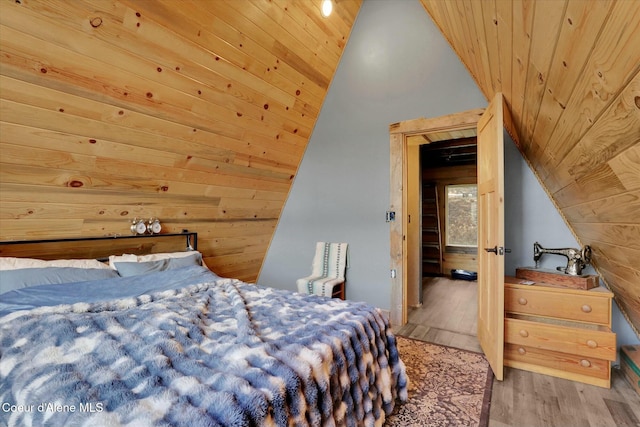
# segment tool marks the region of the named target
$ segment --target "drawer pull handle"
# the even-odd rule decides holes
[[[525,337],[525,338],[529,336],[529,335],[528,331],[524,330],[525,329],[519,331],[520,336]]]
[[[526,354],[526,350],[522,347],[519,347],[521,348],[517,348],[519,349],[517,350],[519,354],[523,355]]]
[[[528,302],[526,298],[522,297],[521,296],[518,300],[518,303],[521,305],[526,305],[527,303]]]
[[[598,347],[598,345],[596,341],[592,340],[587,340],[586,344],[587,344],[588,347],[594,349]]]
[[[581,366],[586,368],[591,366],[591,362],[589,360],[583,359],[580,362],[580,364]]]
[[[592,311],[592,307],[590,305],[586,304],[581,307],[582,311],[586,313],[590,313]]]

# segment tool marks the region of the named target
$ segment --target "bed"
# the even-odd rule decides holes
[[[114,239],[72,239],[36,242],[39,248],[47,247],[46,256],[34,257],[29,245],[0,244],[0,425],[17,426],[359,426],[382,425],[397,403],[407,399],[407,375],[386,317],[367,304],[283,291],[218,276],[203,265],[195,232],[171,236],[186,242],[178,252],[160,244],[163,235],[145,237],[153,243],[143,244],[141,238],[118,238],[127,247],[115,249]],[[71,243],[72,251],[61,252],[68,255],[90,254],[90,259],[55,259],[62,243]],[[92,248],[101,245],[112,251],[108,259],[100,259]]]

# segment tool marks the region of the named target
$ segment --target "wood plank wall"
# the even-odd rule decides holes
[[[591,244],[594,254],[594,265],[614,294],[617,302],[638,333],[640,326],[640,2],[633,0],[559,0],[555,1],[503,0],[421,0],[422,4],[463,62],[487,98],[491,100],[496,92],[503,92],[513,116],[520,140],[520,149],[581,244]]]
[[[7,240],[128,234],[130,221],[136,217],[159,217],[165,232],[197,231],[206,263],[220,275],[255,281],[286,198],[362,0],[342,0],[328,19],[320,16],[320,0],[153,0],[1,0],[0,9],[0,240]]]

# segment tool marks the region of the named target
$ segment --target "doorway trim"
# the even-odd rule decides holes
[[[407,258],[407,240],[405,231],[408,227],[407,206],[407,195],[405,190],[407,186],[407,169],[409,137],[420,135],[434,135],[440,133],[449,133],[455,138],[455,132],[475,128],[485,109],[475,109],[449,115],[432,118],[422,118],[394,123],[389,126],[390,140],[390,211],[395,213],[395,220],[390,222],[390,255],[391,285],[390,322],[395,327],[400,327],[407,323]]]

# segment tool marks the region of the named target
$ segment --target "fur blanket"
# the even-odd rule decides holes
[[[221,279],[214,282],[116,300],[45,307],[12,313],[0,319],[0,425],[18,426],[286,426],[381,425],[397,399],[406,400],[408,379],[398,354],[395,339],[386,321],[377,310],[365,304],[323,298],[256,286],[230,279]]]

